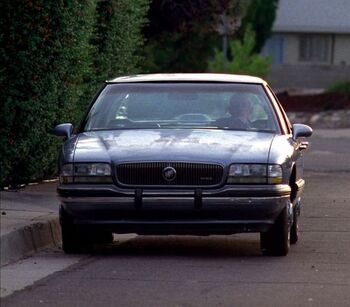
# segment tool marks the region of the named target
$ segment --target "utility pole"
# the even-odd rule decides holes
[[[228,33],[229,35],[228,19],[226,13],[226,11],[222,16],[222,26],[223,46],[223,57],[224,55],[223,67],[222,67],[224,72],[228,71],[227,70],[228,54]]]
[[[220,21],[221,21],[217,28],[217,30],[222,37],[222,45],[223,59],[222,68],[225,73],[227,71],[228,55],[228,39],[229,35],[231,35],[240,27],[241,23],[241,18],[239,17],[232,17],[228,16],[226,11],[225,10],[221,16],[220,14]]]

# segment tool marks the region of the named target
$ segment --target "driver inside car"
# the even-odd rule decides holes
[[[243,95],[235,95],[231,97],[229,104],[228,111],[231,117],[220,118],[215,122],[216,126],[221,128],[238,129],[248,129],[251,127],[250,116],[253,108],[251,102],[247,96]]]

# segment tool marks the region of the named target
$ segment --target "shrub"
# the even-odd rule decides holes
[[[1,152],[0,161],[0,185],[21,183],[48,177],[55,173],[56,158],[60,141],[48,133],[57,122],[70,122],[77,123],[91,96],[105,79],[117,75],[135,71],[138,59],[136,52],[142,43],[140,29],[145,20],[148,0],[131,1],[123,0],[97,1],[98,5],[96,10],[96,0],[79,0],[64,2],[37,0],[15,1],[5,0],[0,2],[0,26],[2,30],[0,37],[0,51],[1,55],[0,82],[1,86],[0,139]]]
[[[99,1],[97,4],[97,16],[95,24],[95,34],[93,44],[95,47],[95,62],[94,60],[95,74],[100,82],[117,76],[136,72],[141,59],[138,54],[143,44],[143,38],[141,34],[141,29],[144,25],[146,21],[145,15],[148,9],[148,0],[112,0],[110,1]]]
[[[209,61],[208,66],[208,70],[212,72],[225,72],[237,74],[245,74],[258,76],[264,78],[266,78],[268,74],[270,65],[270,59],[262,56],[253,52],[255,45],[255,34],[248,26],[245,32],[244,37],[242,42],[238,39],[231,41],[230,46],[231,53],[233,58],[232,60],[228,60],[226,64],[225,63],[224,55],[222,51],[215,50],[215,54],[213,60]]]
[[[0,120],[1,124],[0,137],[1,154],[0,163],[0,185],[9,184],[14,184],[42,178],[52,175],[55,170],[57,149],[59,141],[54,137],[48,134],[56,122],[63,121],[76,121],[80,113],[79,107],[77,103],[83,92],[82,82],[85,75],[89,73],[89,61],[91,49],[88,44],[92,33],[92,25],[95,8],[94,2],[89,0],[73,1],[64,2],[60,1],[30,0],[26,1],[14,0],[2,0],[0,6],[1,17],[0,22],[1,34],[0,39],[1,67],[1,105]]]
[[[0,132],[0,186],[22,183],[52,176],[56,170],[56,158],[61,141],[49,133],[58,122],[70,122],[77,124],[92,95],[104,80],[119,74],[135,71],[138,59],[136,53],[142,42],[140,28],[143,23],[147,8],[148,0],[110,0],[106,1],[88,0],[56,1],[36,0],[2,0],[0,4],[0,27],[2,31],[0,35],[0,85],[1,89]]]
[[[350,81],[338,81],[330,86],[327,90],[327,92],[331,93],[335,93],[350,94]]]

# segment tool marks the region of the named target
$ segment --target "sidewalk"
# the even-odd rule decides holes
[[[45,248],[59,245],[61,240],[60,227],[58,217],[59,202],[56,196],[57,181],[54,182],[31,185],[17,191],[0,191],[0,247],[1,251],[0,258],[0,266],[16,261],[27,256],[31,255],[37,251]]]

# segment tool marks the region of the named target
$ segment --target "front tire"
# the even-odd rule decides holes
[[[296,207],[295,207],[293,211],[293,223],[290,230],[290,243],[292,244],[296,244],[299,238],[298,223],[298,211]]]
[[[89,249],[91,246],[87,240],[86,236],[75,226],[73,222],[73,218],[66,212],[62,206],[60,208],[60,222],[61,226],[62,244],[62,248],[65,253],[69,254],[83,252]]]
[[[290,225],[288,215],[288,210],[287,205],[282,211],[272,227],[266,232],[260,233],[260,241],[262,253],[266,255],[279,256],[285,256],[288,254],[290,247]]]
[[[97,232],[97,233],[92,235],[92,239],[93,243],[102,244],[109,244],[113,243],[114,238],[113,237],[113,233],[109,232]]]

